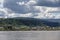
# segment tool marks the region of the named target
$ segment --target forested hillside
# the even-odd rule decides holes
[[[44,27],[44,25],[53,27],[60,26],[60,23],[58,22],[51,21],[44,19],[39,19],[29,18],[25,18],[21,17],[19,18],[9,18],[5,19],[1,18],[0,21],[0,25],[21,25],[34,26],[39,26],[43,25]]]

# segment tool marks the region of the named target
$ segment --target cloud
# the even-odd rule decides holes
[[[0,18],[5,18],[6,17],[6,13],[5,15],[6,11],[4,9],[0,8]]]
[[[60,19],[60,14],[58,15],[57,16],[56,14],[55,19]]]
[[[0,8],[4,7],[3,6],[4,0],[0,0]]]
[[[38,13],[32,13],[34,12],[29,13],[21,14],[23,13],[18,14],[20,13],[16,13],[11,10],[6,8],[0,9],[0,19],[2,17],[3,18],[7,18],[20,17],[28,17],[41,19],[59,19],[60,15],[60,14],[55,13],[57,14],[55,15],[56,14],[52,12],[60,11],[59,10],[59,8],[46,7],[38,6],[34,6],[35,11],[36,10],[40,10],[39,11]]]
[[[51,19],[55,18],[59,18],[56,16],[60,15],[60,14],[56,14],[59,13],[60,13],[60,12],[59,8],[55,7],[50,7],[38,6],[34,6],[36,10],[40,10],[40,13],[37,13],[37,15],[33,17],[36,18],[40,18],[44,19],[42,18],[46,19],[50,19],[53,18]],[[56,12],[58,13],[55,13]]]
[[[29,17],[33,18],[46,19],[56,19],[60,17],[60,16],[57,15],[60,15],[60,14],[56,15],[54,14],[56,13],[52,13],[60,10],[59,9],[59,8],[48,7],[40,6],[34,6],[35,11],[36,10],[38,10],[40,11],[36,13],[30,12],[32,13],[24,13],[26,14],[19,13],[21,14],[17,13],[16,13],[8,9],[5,9],[5,15],[6,13],[8,18],[19,17]]]
[[[25,3],[25,1],[23,0],[24,1],[20,0],[12,0],[14,1],[8,0],[4,0],[7,2],[4,2],[4,7],[8,8],[17,13],[24,13],[29,12],[29,8],[27,6],[23,5],[21,5]],[[22,3],[17,3],[17,2],[21,2]]]
[[[14,1],[10,0],[5,0],[4,5],[4,7],[10,9],[15,12],[18,13],[24,13],[22,14],[32,12],[36,12],[32,6],[36,4],[36,1],[34,0],[12,0]]]
[[[43,6],[54,7],[60,7],[60,0],[38,0],[37,2],[37,6]]]
[[[14,13],[10,10],[6,8],[0,8],[0,18],[8,18],[10,16],[8,15]]]
[[[19,17],[31,17],[32,15],[32,13],[23,14],[19,14],[13,13],[12,14],[8,14],[7,18],[8,16],[8,18]]]
[[[19,1],[21,2],[17,2],[17,4],[22,5],[28,6],[32,6],[36,4],[36,0],[29,0],[28,2],[22,1],[23,2]]]
[[[2,2],[3,6],[2,9],[0,6],[0,17],[7,18],[20,17],[29,17],[33,18],[46,19],[56,19],[60,17],[59,14],[60,16],[59,12],[60,14],[60,6],[59,8],[60,4],[59,6],[60,2],[59,0],[4,0],[6,1]],[[3,5],[3,3],[4,3],[4,4]]]

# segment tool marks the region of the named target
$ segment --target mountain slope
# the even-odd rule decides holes
[[[40,25],[46,26],[44,25],[52,27],[60,26],[60,19],[40,19],[30,18],[18,17],[16,18],[8,18],[0,21],[4,22],[2,23],[12,24],[21,25],[34,26],[42,26]],[[58,20],[59,20],[59,21],[58,22]]]

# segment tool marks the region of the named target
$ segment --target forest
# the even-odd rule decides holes
[[[23,31],[36,30],[34,31],[41,30],[60,30],[60,23],[56,22],[51,22],[41,19],[29,18],[25,18],[22,17],[18,18],[6,18],[8,19],[4,18],[0,18],[0,30],[2,31],[6,30],[4,31],[16,31],[19,30],[17,31],[23,30]]]

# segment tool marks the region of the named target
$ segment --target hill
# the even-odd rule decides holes
[[[15,17],[17,18],[12,18],[2,19],[4,18],[0,19],[0,24],[4,24],[2,25],[6,24],[9,25],[7,24],[14,25],[21,25],[34,26],[46,26],[55,27],[60,26],[60,19],[37,19],[33,18],[21,17]]]

